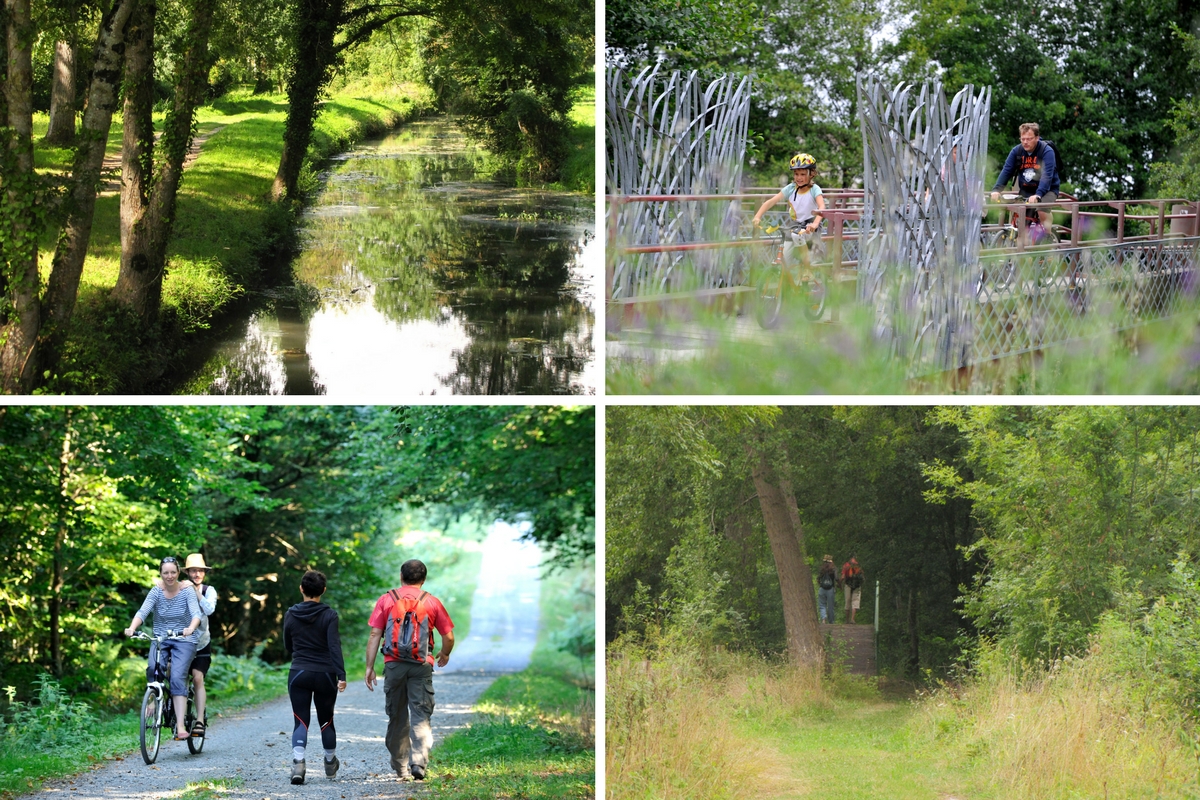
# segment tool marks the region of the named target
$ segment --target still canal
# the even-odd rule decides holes
[[[292,266],[290,284],[268,292],[244,322],[231,328],[193,384],[211,394],[403,396],[461,394],[594,394],[598,383],[593,342],[595,282],[602,256],[595,238],[593,198],[577,194],[517,188],[488,176],[487,155],[472,146],[450,118],[436,118],[407,125],[382,139],[369,141],[336,159],[323,177],[323,190],[303,218],[299,233],[302,249]]]

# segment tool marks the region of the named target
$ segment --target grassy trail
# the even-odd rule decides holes
[[[916,708],[906,702],[839,700],[833,709],[771,727],[749,723],[742,725],[747,736],[776,751],[789,771],[781,782],[779,798],[799,798],[850,796],[888,798],[892,800],[973,800],[985,796],[970,788],[969,778],[951,763],[945,750],[936,751],[927,743],[918,742],[910,730]]]

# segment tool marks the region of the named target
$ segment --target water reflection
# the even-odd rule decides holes
[[[301,232],[303,251],[293,265],[294,291],[258,310],[208,365],[210,394],[384,393],[389,394],[575,394],[596,392],[591,275],[598,273],[600,252],[594,237],[594,207],[589,197],[523,189],[475,179],[484,156],[470,147],[448,119],[417,123],[343,156],[327,176],[325,190],[305,217]]]

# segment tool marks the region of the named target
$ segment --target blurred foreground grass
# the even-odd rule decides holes
[[[610,394],[786,394],[827,395],[880,394],[1193,394],[1200,391],[1200,313],[1193,307],[1172,317],[1125,330],[1112,330],[1098,313],[1080,327],[1087,337],[963,369],[913,378],[908,361],[876,338],[874,312],[841,300],[838,323],[811,323],[796,312],[786,316],[775,331],[759,330],[750,300],[740,316],[699,309],[686,321],[662,319],[609,336],[606,387]]]

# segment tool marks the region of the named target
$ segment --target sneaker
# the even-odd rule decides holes
[[[340,762],[336,755],[330,760],[325,760],[324,763],[325,773],[327,777],[332,778],[335,776],[340,766]]]
[[[425,781],[426,773],[425,767],[413,764],[412,769],[412,776],[415,781]]]
[[[292,762],[291,783],[294,785],[300,785],[304,783],[305,779],[305,773],[306,765],[304,760],[294,761]]]
[[[403,782],[407,782],[411,781],[413,777],[411,773],[407,771],[402,772],[398,771],[396,774],[399,781]]]

